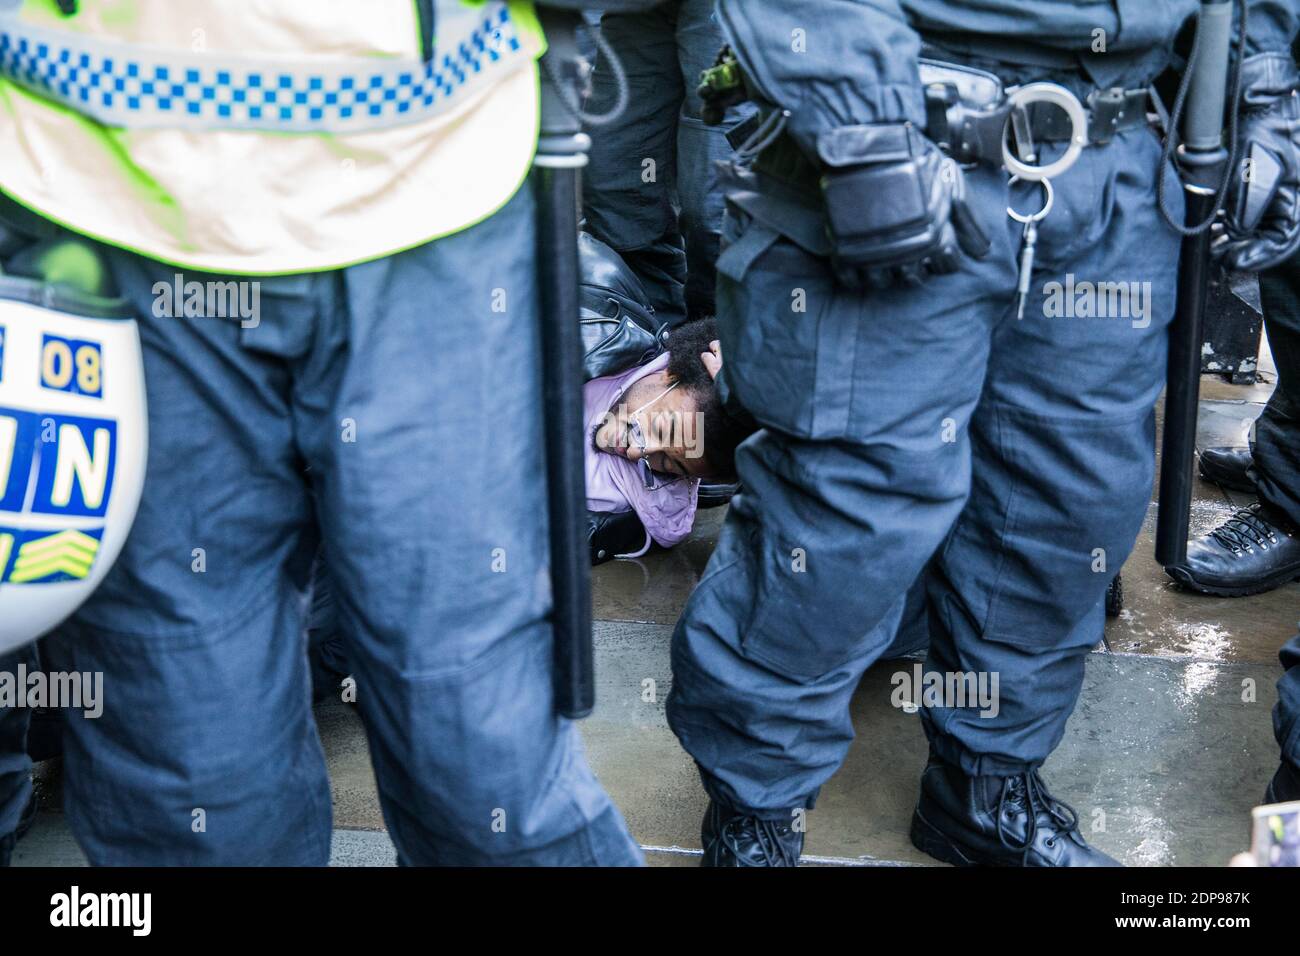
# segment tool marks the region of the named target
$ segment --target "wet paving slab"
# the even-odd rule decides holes
[[[1241,598],[1212,597],[1184,590],[1175,585],[1153,558],[1157,507],[1153,501],[1133,551],[1123,568],[1124,610],[1118,618],[1107,623],[1107,636],[1113,650],[1221,662],[1231,661],[1274,663],[1279,649],[1300,628],[1300,581],[1268,593]],[[1203,377],[1196,443],[1198,452],[1210,446],[1248,447],[1252,426],[1273,387],[1275,374],[1265,354],[1258,383],[1251,385],[1233,385],[1217,377]],[[1236,511],[1254,502],[1254,496],[1225,488],[1197,478],[1189,524],[1192,539],[1208,533]]]
[[[1257,803],[1278,759],[1270,717],[1278,666],[1170,660],[1141,655],[1093,654],[1089,659],[1084,689],[1062,744],[1043,769],[1054,794],[1076,807],[1088,838],[1129,865],[1222,865],[1248,841],[1249,809]],[[651,863],[679,866],[699,857],[699,824],[706,802],[690,758],[679,748],[663,717],[663,703],[671,682],[667,658],[668,627],[639,624],[602,624],[598,631],[599,700],[596,713],[581,726],[594,770],[624,812],[635,836],[651,851]],[[935,864],[908,842],[907,831],[927,750],[918,716],[891,705],[894,673],[912,668],[911,660],[878,663],[863,679],[852,707],[856,737],[844,766],[827,784],[808,820],[807,853],[818,862],[845,864]]]
[[[1263,410],[1264,406],[1262,402],[1239,399],[1202,399],[1199,408],[1196,444],[1198,449],[1217,446],[1244,447],[1249,445],[1255,421]]]
[[[331,701],[320,705],[314,709],[329,771],[333,801],[335,827],[359,831],[384,831],[385,827],[363,725],[356,707],[341,701]]]
[[[677,620],[689,595],[700,578],[715,546],[725,518],[726,507],[718,507],[699,512],[690,537],[670,551],[656,548],[641,558],[611,561],[593,568],[594,615],[597,620],[671,624]]]
[[[76,842],[62,814],[54,811],[41,811],[31,830],[16,846],[11,862],[15,866],[54,867],[83,867],[89,864]],[[396,867],[396,852],[386,832],[350,830],[336,827],[332,834],[330,866],[357,867]]]
[[[1245,844],[1249,814],[1277,763],[1270,714],[1279,667],[1122,654],[1092,654],[1081,698],[1064,740],[1043,771],[1055,794],[1077,808],[1090,840],[1130,865],[1220,865]],[[699,825],[706,803],[694,766],[666,725],[663,706],[671,686],[667,625],[606,622],[597,626],[598,705],[595,714],[580,725],[591,766],[622,811],[652,865],[693,866],[700,858]],[[918,716],[892,705],[893,675],[914,665],[908,660],[881,662],[865,676],[851,707],[856,737],[843,768],[826,784],[816,809],[808,814],[807,861],[815,865],[937,865],[908,842],[907,829],[927,751]],[[352,706],[334,701],[317,708],[335,802],[334,865],[392,865],[394,854],[383,825],[361,722]],[[57,761],[42,765],[42,814],[18,848],[18,865],[75,865],[83,860],[57,808]]]
[[[1154,559],[1155,509],[1152,505],[1133,552],[1122,571],[1124,606],[1119,617],[1108,621],[1106,631],[1111,648],[1116,651],[1218,662],[1276,663],[1278,650],[1300,627],[1300,581],[1268,593],[1242,598],[1213,597],[1185,591],[1173,582]],[[1191,525],[1193,536],[1205,533],[1232,514],[1237,505],[1224,500],[1213,501],[1208,492],[1194,502]],[[1200,485],[1217,493],[1218,489],[1201,481]]]

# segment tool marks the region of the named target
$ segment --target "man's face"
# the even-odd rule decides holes
[[[682,387],[671,388],[673,381],[664,370],[639,379],[618,399],[594,434],[593,443],[598,450],[622,457],[636,464],[644,457],[654,472],[666,477],[709,477],[709,469],[704,453],[702,415],[692,392]],[[633,440],[633,420],[638,423],[644,450]]]

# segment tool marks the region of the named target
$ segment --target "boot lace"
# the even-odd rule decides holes
[[[1276,529],[1254,510],[1247,508],[1238,510],[1233,516],[1211,532],[1211,536],[1234,554],[1239,555],[1245,552],[1253,552],[1255,544],[1267,551],[1270,543],[1277,544]]]
[[[777,821],[748,816],[736,816],[726,822],[721,829],[719,837],[723,844],[742,865],[785,866],[794,867],[797,863],[797,853],[792,855],[791,851],[780,838],[785,825]],[[742,837],[745,844],[751,842],[759,848],[763,856],[763,864],[749,864],[740,848]]]
[[[1065,835],[1078,834],[1079,819],[1075,810],[1049,793],[1037,770],[1004,779],[997,809],[999,842],[1008,849],[1022,853],[1022,863],[1026,863],[1033,849],[1039,826],[1039,812],[1047,814],[1054,829]],[[1024,843],[1017,843],[1004,827],[1011,808],[1023,808],[1026,813],[1026,831]],[[1052,835],[1046,842],[1049,847],[1055,844],[1057,837]]]

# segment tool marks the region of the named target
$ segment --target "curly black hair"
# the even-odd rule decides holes
[[[713,380],[701,358],[702,353],[707,353],[711,342],[719,338],[715,321],[711,316],[687,322],[671,330],[668,339],[669,361],[667,369],[669,376],[693,393],[703,418],[701,439],[710,476],[719,480],[733,480],[735,476],[735,451],[739,444],[753,432],[753,427],[739,418],[728,414],[721,401]]]

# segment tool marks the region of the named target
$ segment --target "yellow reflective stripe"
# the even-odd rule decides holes
[[[41,579],[60,572],[77,579],[83,579],[88,576],[90,569],[90,564],[82,564],[68,558],[57,558],[33,567],[21,568],[16,565],[9,579],[10,583],[25,583]]]
[[[84,579],[89,575],[90,565],[83,566],[67,560],[59,559],[34,568],[20,570],[16,567],[9,579],[9,583],[18,584],[27,583],[45,578],[57,573],[63,573],[74,579]]]
[[[92,558],[97,552],[99,544],[98,540],[76,530],[68,530],[46,537],[27,542],[19,550],[19,563],[30,558],[36,558],[55,551],[82,551]]]
[[[0,579],[2,579],[4,570],[7,565],[12,549],[14,538],[13,534],[0,534]]]
[[[20,547],[13,571],[9,578],[10,583],[24,583],[60,573],[79,579],[87,577],[97,554],[99,541],[74,529],[26,543]]]

